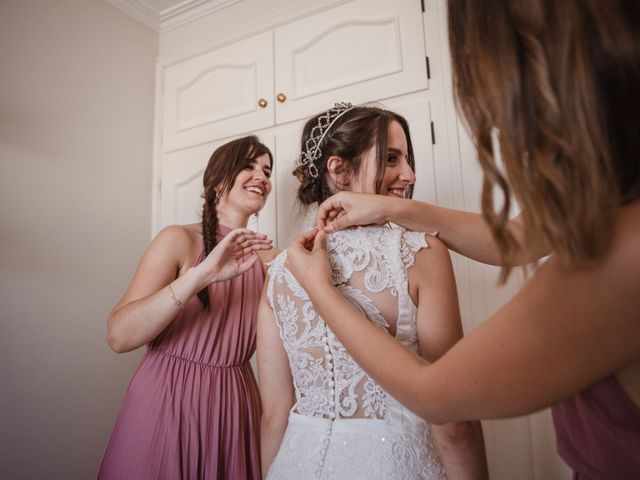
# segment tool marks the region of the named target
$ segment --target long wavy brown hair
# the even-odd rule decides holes
[[[231,141],[217,148],[211,156],[203,176],[203,184],[204,188],[203,195],[204,200],[202,216],[202,231],[205,255],[209,254],[217,244],[216,234],[218,223],[216,205],[218,199],[228,193],[232,187],[239,173],[254,162],[256,158],[264,154],[268,154],[270,161],[270,166],[273,167],[273,157],[269,149],[255,136],[253,135]],[[198,296],[207,309],[210,305],[210,301],[207,287],[199,292]]]
[[[506,280],[516,257],[541,245],[547,245],[569,265],[585,265],[601,257],[608,247],[616,214],[621,205],[638,199],[640,190],[640,3],[636,0],[449,0],[448,5],[449,35],[456,103],[475,141],[484,175],[482,194],[482,211],[500,248],[503,261],[502,281]],[[520,244],[506,228],[513,195],[523,210],[525,238]],[[504,171],[494,161],[490,133],[493,126],[499,129]],[[493,194],[496,188],[503,193],[503,205],[496,205]]]
[[[300,183],[297,193],[298,201],[305,207],[317,203],[321,203],[335,192],[335,186],[329,182],[327,171],[327,160],[332,156],[339,156],[343,161],[342,173],[354,173],[358,175],[364,154],[372,147],[376,145],[376,162],[375,191],[379,194],[387,163],[387,137],[389,124],[394,121],[398,122],[404,131],[408,144],[407,160],[411,168],[415,171],[415,161],[409,126],[405,118],[394,112],[375,106],[356,106],[339,117],[326,134],[320,146],[322,156],[314,163],[319,172],[316,178],[310,176],[308,167],[299,162],[293,173]],[[304,151],[306,143],[313,129],[318,123],[318,118],[327,112],[321,112],[308,120],[303,128],[301,143],[301,152]],[[409,189],[409,198],[413,193],[413,184]]]

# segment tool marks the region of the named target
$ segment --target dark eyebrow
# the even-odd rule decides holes
[[[258,164],[259,164],[256,158],[247,158],[247,165],[251,165],[252,166]],[[265,165],[261,168],[266,168],[271,170],[273,168],[269,165]]]
[[[402,156],[402,150],[392,147],[388,147],[388,152],[398,154],[396,155]],[[405,154],[404,157],[407,158],[408,154]]]

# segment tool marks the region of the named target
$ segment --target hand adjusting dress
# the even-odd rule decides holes
[[[429,424],[404,407],[369,377],[351,357],[315,310],[306,292],[285,265],[287,254],[286,250],[274,260],[269,269],[268,298],[273,309],[290,365],[295,389],[296,402],[292,409],[282,443],[266,478],[276,480],[299,479],[446,479]],[[417,352],[416,308],[409,296],[407,270],[413,263],[416,252],[428,246],[424,234],[402,229],[372,226],[337,232],[330,235],[327,243],[334,285],[377,326],[386,331],[395,328],[395,339],[410,349]]]
[[[206,311],[195,294],[165,330],[148,345],[148,350],[130,384],[103,459],[98,478],[119,480],[196,479],[260,479],[259,447],[260,403],[256,381],[249,361],[255,350],[257,306],[264,282],[264,268],[261,262],[257,262],[249,271],[230,280],[209,285],[211,309]],[[218,230],[219,240],[231,230],[220,225]],[[202,247],[194,265],[205,259]]]

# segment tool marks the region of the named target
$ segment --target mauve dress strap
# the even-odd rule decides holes
[[[552,412],[556,433],[558,453],[574,471],[574,479],[587,480],[640,479],[640,409],[612,375],[552,407]]]

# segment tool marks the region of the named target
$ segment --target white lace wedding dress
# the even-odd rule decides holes
[[[287,254],[286,250],[274,260],[269,268],[268,299],[274,311],[293,377],[296,398],[280,448],[267,474],[267,479],[368,479],[446,479],[444,469],[431,433],[430,425],[404,407],[377,384],[358,366],[315,310],[307,294],[285,265]],[[327,244],[334,284],[351,301],[378,327],[387,331],[410,350],[417,351],[416,308],[408,293],[407,270],[413,263],[416,252],[428,246],[424,234],[397,228],[370,226],[330,234]]]

